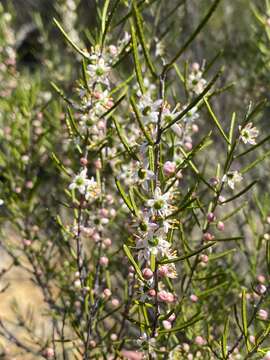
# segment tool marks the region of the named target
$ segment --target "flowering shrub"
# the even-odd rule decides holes
[[[87,34],[92,46],[86,47],[75,28],[77,3],[72,1],[59,2],[60,13],[70,11],[70,20],[54,20],[55,25],[80,62],[80,72],[77,80],[71,88],[69,82],[70,71],[64,67],[62,78],[50,77],[50,91],[46,79],[16,71],[15,53],[11,50],[9,30],[1,31],[1,47],[4,59],[0,75],[10,96],[3,96],[0,103],[1,139],[1,247],[8,257],[11,264],[0,273],[4,283],[7,272],[16,266],[28,275],[43,297],[42,313],[45,328],[43,332],[35,326],[32,314],[21,312],[19,304],[15,305],[16,325],[9,323],[8,319],[0,319],[0,336],[7,341],[2,349],[3,357],[10,358],[18,351],[31,358],[66,359],[270,359],[269,284],[270,260],[270,208],[269,195],[254,190],[263,183],[256,173],[270,153],[266,148],[270,136],[259,131],[259,121],[266,102],[250,105],[243,116],[235,113],[216,115],[215,106],[229,87],[218,85],[224,69],[216,70],[217,57],[203,61],[186,57],[190,48],[215,12],[220,0],[213,1],[199,23],[179,48],[171,50],[169,37],[163,40],[174,12],[181,11],[184,2],[176,3],[173,11],[161,18],[157,2],[106,0],[97,7],[98,27]],[[1,24],[9,23],[9,15],[1,10]],[[157,35],[153,30],[149,19],[156,18]],[[4,284],[1,292],[8,291],[8,284]]]

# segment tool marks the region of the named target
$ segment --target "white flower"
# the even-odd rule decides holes
[[[253,124],[250,122],[245,126],[243,127],[239,126],[240,135],[240,139],[246,144],[248,143],[255,146],[256,142],[255,138],[258,136],[259,132],[256,127],[252,127]]]
[[[201,70],[196,68],[195,70],[195,67],[191,73],[190,73],[188,78],[187,85],[188,89],[198,95],[199,94],[203,91],[207,82],[206,81],[202,76],[203,76],[203,74]]]
[[[167,108],[165,108],[162,113],[163,119],[165,122],[166,123],[171,123],[180,113],[181,112],[176,112],[176,107],[175,109],[171,111]]]
[[[161,189],[158,187],[157,187],[154,192],[154,197],[146,202],[146,206],[151,208],[154,213],[156,212],[161,216],[165,216],[169,214],[170,212],[170,206],[168,202],[171,197],[170,191],[164,194],[162,194]]]
[[[235,183],[242,181],[243,177],[238,171],[231,171],[224,175],[222,179],[223,182],[227,183],[230,188],[233,189],[235,188]]]
[[[199,118],[198,110],[197,107],[193,107],[193,108],[189,110],[186,114],[183,119],[183,121],[189,124],[194,122],[195,121]],[[185,106],[184,109],[186,108]]]
[[[145,124],[153,123],[157,123],[158,122],[159,112],[160,107],[162,103],[161,99],[154,101],[153,101],[149,95],[145,95],[140,98],[138,106],[142,115],[142,119]]]
[[[0,199],[0,205],[1,207],[4,203],[4,200],[2,199]]]
[[[87,169],[83,169],[79,174],[75,176],[72,183],[69,185],[69,189],[72,190],[78,189],[78,190],[81,194],[85,194],[85,191],[87,186],[89,182],[89,181],[87,178]]]
[[[101,191],[101,190],[98,184],[94,179],[93,177],[89,180],[88,180],[86,188],[85,197],[86,200],[95,199],[100,195]]]
[[[89,74],[90,80],[90,85],[96,82],[101,83],[103,83],[107,85],[109,84],[108,76],[108,72],[109,72],[111,68],[106,64],[103,58],[98,58],[96,62],[87,66],[87,70]]]

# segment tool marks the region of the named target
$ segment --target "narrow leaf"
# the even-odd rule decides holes
[[[145,281],[143,277],[140,269],[133,257],[128,247],[124,244],[123,247],[123,249],[126,255],[130,261],[139,278],[144,282]]]

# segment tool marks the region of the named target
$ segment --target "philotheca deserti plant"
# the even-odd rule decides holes
[[[1,9],[1,79],[9,86],[0,87],[2,95],[0,119],[3,126],[1,134],[1,247],[10,260],[10,266],[1,272],[1,280],[15,266],[29,276],[42,295],[43,330],[36,326],[33,312],[21,313],[19,303],[13,303],[17,326],[0,317],[0,335],[4,342],[2,348],[3,358],[11,359],[14,354],[23,353],[23,358],[72,359],[224,359],[270,359],[269,283],[270,267],[270,200],[267,194],[260,191],[263,185],[257,170],[270,153],[265,147],[270,137],[259,130],[259,123],[266,101],[248,105],[245,114],[217,114],[214,108],[231,85],[219,85],[224,76],[224,68],[218,69],[219,55],[205,60],[192,58],[192,46],[218,8],[220,0],[211,1],[200,22],[177,49],[170,47],[170,18],[182,10],[185,1],[176,2],[166,16],[162,4],[156,1],[136,1],[107,0],[97,2],[97,28],[87,32],[89,46],[84,47],[82,38],[75,28],[77,2],[59,2],[60,10],[72,12],[71,21],[54,19],[54,25],[80,62],[78,80],[69,88],[68,70],[60,83],[51,78],[51,94],[38,76],[25,86],[25,75],[17,71],[12,32],[9,28],[10,16]],[[153,27],[148,19],[156,19]],[[8,291],[8,283],[1,291]]]

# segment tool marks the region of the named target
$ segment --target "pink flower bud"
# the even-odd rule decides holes
[[[44,355],[47,359],[51,359],[54,358],[54,354],[55,356],[53,348],[47,348],[46,350],[45,348]]]
[[[266,23],[266,25],[270,27],[270,18],[267,18]]]
[[[217,224],[217,229],[220,231],[224,231],[225,226],[223,222],[221,221],[220,220]]]
[[[268,318],[268,312],[266,310],[262,309],[261,308],[258,312],[258,317],[262,320],[267,320]]]
[[[192,127],[193,134],[194,133],[198,133],[199,129],[199,126],[197,124],[193,124]]]
[[[99,261],[99,264],[102,266],[107,266],[109,262],[108,258],[104,256],[102,256]]]
[[[112,294],[110,289],[107,288],[103,290],[103,294],[105,298],[109,298],[111,295]]]
[[[165,265],[161,266],[158,268],[158,276],[160,277],[164,277],[168,275],[168,267]]]
[[[120,303],[118,299],[116,298],[114,298],[114,300],[113,298],[111,302],[114,307],[118,307]]]
[[[192,67],[192,70],[198,72],[200,70],[200,66],[199,63],[195,62],[194,62],[191,67]]]
[[[24,239],[23,242],[24,246],[27,247],[31,246],[32,242],[32,241],[28,239]]]
[[[148,280],[152,278],[153,276],[153,272],[150,270],[152,269],[146,268],[144,270],[143,268],[142,274],[144,278],[144,279]]]
[[[269,225],[270,223],[270,215],[269,217],[268,215],[266,220]]]
[[[101,159],[100,161],[99,159],[95,161],[94,164],[96,169],[99,170],[103,167],[102,166]]]
[[[163,290],[159,292],[158,291],[157,298],[158,296],[158,301],[168,303],[173,303],[175,300],[175,298],[173,294],[164,290]]]
[[[99,130],[104,130],[106,128],[106,124],[104,120],[100,120],[97,124]]]
[[[114,332],[113,335],[112,333],[110,337],[112,341],[116,341],[117,340],[117,336]]]
[[[167,320],[163,320],[165,321],[162,321],[162,326],[163,324],[164,329],[168,330],[172,328],[171,322]]]
[[[196,336],[195,341],[196,344],[200,346],[202,346],[206,344],[206,340],[201,336]]]
[[[155,297],[156,296],[156,292],[155,289],[149,289],[147,293],[147,295],[151,297]]]
[[[261,295],[263,295],[267,290],[266,286],[262,284],[258,284],[256,287],[256,291]]]
[[[169,161],[165,162],[165,163],[163,167],[163,169],[165,176],[170,176],[174,174],[176,169],[176,164],[174,162]]]
[[[92,237],[94,233],[94,229],[93,228],[83,227],[82,230],[83,235],[87,237]]]
[[[109,238],[105,238],[107,239],[104,239],[103,243],[106,247],[110,247],[112,243],[111,239]]]
[[[173,312],[168,319],[168,321],[173,322],[176,318],[176,316]]]
[[[96,342],[94,340],[90,340],[89,344],[91,348],[95,348],[96,346]]]
[[[88,165],[88,160],[86,158],[82,157],[81,159],[80,157],[80,164],[85,167]]]
[[[258,282],[263,283],[265,283],[266,280],[264,275],[258,275],[257,278]]]
[[[103,208],[99,210],[99,215],[102,217],[108,217],[109,213],[108,209],[104,208]]]
[[[267,352],[264,357],[263,360],[270,360],[270,351],[267,351]],[[269,27],[270,25],[270,20],[269,22]]]
[[[133,267],[134,266],[129,266],[128,270],[130,273],[134,273],[135,271]]]
[[[204,254],[201,254],[200,256],[200,260],[204,263],[206,263],[204,264],[208,263],[209,259],[208,255]]]
[[[216,220],[216,217],[214,213],[210,212],[209,214],[208,212],[207,218],[208,222],[212,222]]]
[[[106,104],[106,107],[110,109],[112,106],[113,108],[114,103],[113,100],[108,100]]]
[[[110,45],[109,47],[109,51],[111,55],[115,56],[117,53],[117,47],[114,45]]]
[[[198,301],[198,297],[194,294],[192,294],[191,293],[190,298],[191,301],[196,303]]]
[[[191,151],[193,147],[192,142],[186,142],[185,141],[184,146],[187,151]]]
[[[203,234],[203,240],[207,242],[209,241],[213,241],[215,237],[211,233],[207,232]]]
[[[209,178],[211,179],[209,180],[211,185],[214,186],[218,185],[219,183],[219,179],[216,177],[211,177],[213,178]]]
[[[220,203],[223,203],[226,199],[224,196],[220,195],[218,199]]]
[[[92,236],[93,240],[96,242],[98,242],[100,240],[100,236],[98,232],[94,232]]]
[[[251,335],[249,337],[249,341],[253,344],[255,344],[255,336]]]
[[[26,182],[26,188],[31,189],[32,189],[34,185],[32,181],[31,182],[30,180]]]

